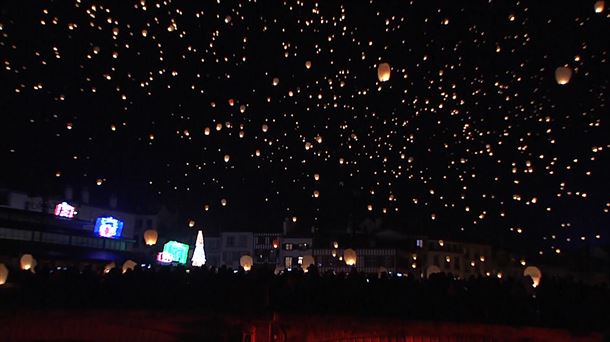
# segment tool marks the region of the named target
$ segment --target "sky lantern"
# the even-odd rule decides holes
[[[345,261],[346,265],[350,266],[354,266],[356,264],[357,258],[356,251],[350,248],[349,248],[345,250],[344,249],[343,257]]]
[[[228,101],[229,106],[234,106],[235,102],[236,101],[232,98],[231,97]]]
[[[310,62],[309,60],[305,62],[305,65],[306,69],[310,69],[312,64],[311,61]]]
[[[268,126],[267,124],[263,124],[262,126],[262,130],[263,132],[267,132],[268,130]]]
[[[106,274],[110,272],[110,271],[116,267],[116,263],[114,262],[112,262],[108,264],[104,267],[104,273]]]
[[[211,131],[209,127],[205,127],[204,131],[204,135],[209,136]]]
[[[389,81],[390,77],[391,71],[390,65],[387,63],[380,63],[377,70],[378,74],[378,78],[380,82],[384,82]]]
[[[240,109],[239,107],[241,113],[244,113],[246,110],[246,106],[242,104],[241,106],[240,104]]]
[[[572,76],[572,69],[568,67],[558,67],[555,71],[555,77],[556,81],[559,85],[563,85],[568,84]]]
[[[189,220],[188,224],[189,228],[193,228],[195,225],[195,221],[191,219],[192,220]]]
[[[313,195],[314,198],[318,198],[320,194],[321,193],[317,190],[314,190]]]
[[[279,78],[275,77],[272,82],[273,86],[277,86],[279,83]]]
[[[149,229],[144,232],[144,240],[146,245],[151,246],[156,244],[158,239],[158,235],[157,231],[153,229]]]
[[[529,276],[532,280],[533,281],[532,285],[535,289],[539,284],[542,276],[541,271],[538,267],[534,266],[530,266],[526,267],[523,273],[524,278]]]
[[[605,2],[602,0],[598,0],[600,1],[596,1],[594,5],[595,13],[602,13],[604,10],[605,6]]]
[[[255,151],[255,155],[258,156],[260,156],[261,152],[260,149],[256,149]]]
[[[315,174],[314,175],[314,180],[318,181],[320,179],[320,175],[317,173]]]
[[[441,273],[441,271],[439,267],[434,265],[431,265],[427,267],[426,272],[426,278],[430,278],[429,277],[434,274]]]
[[[132,260],[129,259],[125,261],[122,267],[122,273],[126,273],[128,269],[129,270],[133,271],[135,267],[138,264]]]
[[[0,285],[4,285],[6,283],[8,276],[9,272],[7,268],[4,264],[0,264]]]
[[[240,263],[241,267],[243,267],[245,271],[249,271],[251,268],[253,264],[253,260],[251,256],[247,255],[245,255],[240,258]]]
[[[227,205],[227,201],[224,197],[222,200],[221,198],[221,204],[222,206],[226,206]]]
[[[36,261],[31,254],[24,254],[20,259],[20,266],[22,270],[29,270],[33,272],[33,274],[37,263]]]
[[[230,158],[230,155],[228,154],[227,153],[224,157],[224,161],[227,162],[229,162]]]
[[[305,255],[302,260],[301,267],[302,268],[304,272],[308,272],[308,268],[312,265],[314,264],[314,260],[313,256],[309,255]]]

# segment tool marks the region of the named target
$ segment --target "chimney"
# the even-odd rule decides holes
[[[87,187],[83,187],[81,191],[81,202],[84,204],[89,204],[90,198],[90,196],[89,191]]]
[[[73,198],[73,188],[71,186],[67,186],[65,189],[64,198],[67,201],[71,201]]]
[[[111,209],[115,209],[117,208],[118,200],[117,196],[114,194],[113,193],[110,197],[109,201],[109,205]]]

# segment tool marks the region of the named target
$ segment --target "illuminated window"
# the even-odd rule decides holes
[[[285,261],[284,263],[286,268],[291,268],[292,266],[292,257],[285,257]]]
[[[293,249],[293,244],[291,243],[286,243],[285,246],[285,250],[290,251]]]

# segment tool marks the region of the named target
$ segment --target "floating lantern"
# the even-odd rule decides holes
[[[309,255],[304,255],[302,261],[301,266],[304,272],[308,272],[308,268],[315,263],[313,256]]]
[[[595,13],[602,13],[604,11],[605,5],[605,1],[601,0],[600,1],[596,1],[594,5]]]
[[[104,273],[106,274],[110,272],[110,271],[116,267],[116,263],[114,262],[110,262],[112,263],[107,264],[104,269]]]
[[[343,257],[345,261],[346,265],[350,266],[354,266],[356,264],[357,258],[356,251],[352,249],[346,249],[345,251],[344,249]]]
[[[532,285],[535,289],[539,284],[542,276],[541,271],[538,267],[533,266],[530,266],[526,267],[523,273],[524,278],[529,276],[532,280],[533,281]]]
[[[0,264],[0,285],[4,285],[6,283],[9,273],[8,269],[7,268],[4,264]]]
[[[390,65],[387,63],[380,63],[378,67],[378,79],[380,82],[384,82],[389,81],[390,77],[391,71]]]
[[[158,235],[157,231],[153,229],[149,229],[144,232],[144,236],[145,244],[149,246],[155,245],[156,244],[158,239]]]
[[[251,268],[253,264],[253,260],[251,256],[247,255],[245,255],[240,258],[240,263],[241,267],[243,267],[245,271],[249,271]]]
[[[20,266],[22,270],[29,270],[32,272],[34,272],[35,267],[37,263],[36,261],[31,254],[25,254],[21,257],[20,262]]]
[[[306,61],[305,64],[306,69],[310,69],[312,64],[311,61]]]
[[[568,67],[558,67],[555,71],[555,77],[556,81],[559,85],[563,85],[568,84],[572,76],[572,69]]]
[[[135,267],[138,264],[132,260],[129,260],[125,261],[122,267],[122,272],[125,273],[129,270],[133,271]]]
[[[440,268],[434,265],[431,265],[427,267],[426,272],[426,278],[428,278],[433,274],[441,273],[441,272]]]

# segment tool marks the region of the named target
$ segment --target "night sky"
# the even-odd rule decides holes
[[[391,228],[410,233],[468,239],[496,239],[551,254],[556,249],[606,240],[610,221],[610,167],[609,91],[610,3],[598,14],[593,1],[325,1],[74,1],[3,1],[0,17],[0,161],[0,187],[46,194],[61,194],[66,186],[88,189],[99,202],[116,193],[120,207],[134,208],[157,202],[179,212],[182,224],[174,229],[187,231],[190,218],[202,229],[278,230],[286,217],[307,230],[313,226],[320,232],[357,228],[368,218],[380,228]],[[570,81],[562,86],[556,79],[556,68],[566,66],[573,72]],[[391,66],[391,79],[382,83],[377,75],[380,63]]]

